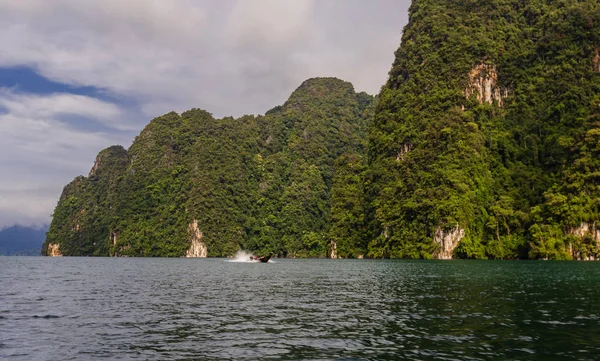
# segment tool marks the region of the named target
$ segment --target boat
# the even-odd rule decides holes
[[[271,257],[271,255],[266,255],[268,256],[252,256],[250,259],[254,261],[258,261],[263,263],[267,263]]]

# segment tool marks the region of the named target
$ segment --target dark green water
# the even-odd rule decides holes
[[[0,257],[0,360],[245,360],[269,359],[282,360],[600,360],[600,263],[566,262],[539,262],[280,260],[268,264],[227,262],[219,259],[152,259]]]

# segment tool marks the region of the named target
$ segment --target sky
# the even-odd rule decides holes
[[[27,226],[49,224],[53,210],[65,185],[78,175],[87,175],[99,151],[116,143],[128,148],[134,138],[151,119],[171,111],[181,112],[193,108],[205,109],[217,117],[261,114],[284,101],[305,80],[313,77],[334,76],[353,83],[356,90],[376,94],[386,80],[408,16],[409,0],[41,0],[0,0],[0,142],[0,229],[16,224]]]

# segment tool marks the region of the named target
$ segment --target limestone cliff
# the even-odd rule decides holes
[[[191,258],[205,258],[208,254],[208,250],[206,245],[202,241],[203,236],[202,232],[198,229],[198,221],[194,220],[188,227],[188,233],[190,237],[190,245],[186,253],[186,257]]]
[[[60,245],[58,244],[51,244],[53,243],[49,244],[48,243],[47,256],[55,257],[59,257],[62,256],[62,255],[60,251]]]
[[[88,176],[77,178],[65,188],[54,214],[44,249],[59,244],[62,255],[184,256],[189,255],[229,256],[241,248],[258,253],[272,253],[280,257],[406,258],[547,259],[595,259],[600,253],[598,238],[600,151],[600,2],[593,0],[535,1],[464,1],[430,0],[414,1],[389,76],[377,98],[355,91],[351,84],[332,77],[305,80],[284,103],[259,116],[216,119],[205,110],[193,109],[179,114],[172,112],[153,119],[126,150],[114,146],[100,153]]]
[[[577,238],[577,245],[569,244],[569,253],[573,259],[582,260],[600,260],[600,230],[595,223],[582,222],[579,226],[570,229],[569,234]]]
[[[334,241],[332,241],[330,245],[330,252],[328,256],[332,259],[336,259],[339,258],[337,251],[337,243]]]
[[[465,233],[464,229],[460,228],[458,223],[455,228],[446,232],[442,228],[438,227],[434,235],[434,242],[440,247],[434,252],[433,257],[435,259],[448,260],[453,258],[455,249],[463,238]]]
[[[498,75],[496,66],[482,63],[477,65],[469,72],[468,81],[468,85],[465,91],[465,96],[469,98],[474,95],[480,104],[487,103],[492,104],[496,101],[500,108],[503,104],[503,99],[508,96],[508,90],[501,88],[498,82]]]
[[[583,237],[571,229],[573,224],[597,222],[600,195],[596,179],[599,170],[600,108],[599,73],[600,3],[591,0],[555,2],[492,1],[478,2],[434,0],[412,2],[409,17],[388,80],[382,89],[369,136],[369,166],[366,179],[366,221],[370,257],[413,258],[480,258],[506,259],[529,258],[563,259],[596,257],[600,249],[592,232]]]
[[[272,253],[279,256],[322,257],[327,255],[329,241],[327,237],[333,178],[336,172],[335,162],[341,155],[363,153],[373,97],[363,93],[356,93],[351,83],[334,78],[314,78],[303,82],[282,106],[276,107],[261,116],[216,119],[205,110],[193,109],[179,114],[172,112],[153,119],[137,136],[128,151],[116,145],[100,152],[87,177],[78,177],[65,188],[56,208],[45,245],[58,244],[63,255],[204,257],[232,255],[241,248],[258,253]]]

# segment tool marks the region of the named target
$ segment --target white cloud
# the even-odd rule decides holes
[[[67,93],[46,95],[42,95],[22,94],[14,93],[7,89],[0,89],[0,107],[5,108],[7,112],[20,117],[37,119],[62,115],[76,115],[104,120],[108,121],[109,125],[121,116],[121,111],[118,106],[98,99],[86,96]],[[115,126],[120,126],[116,122]]]
[[[313,35],[312,16],[314,9],[315,0],[282,1],[278,0],[237,0],[228,19],[228,35],[238,46],[250,48],[254,51],[271,50],[274,46],[278,48],[290,48],[296,45],[298,41],[304,41],[308,34]]]
[[[79,85],[95,86],[117,95],[133,97],[139,101],[142,109],[163,112],[199,107],[204,108],[218,116],[261,113],[280,103],[306,78],[316,76],[338,76],[354,83],[358,89],[375,93],[386,79],[406,16],[408,1],[376,0],[371,1],[259,0],[168,1],[128,0],[106,0],[0,1],[0,46],[11,51],[0,52],[0,66],[29,65],[53,80]],[[150,118],[159,114],[145,114]]]
[[[77,33],[72,31],[74,27],[81,29],[87,29],[88,33],[106,34],[109,38],[128,33],[134,34],[141,39],[154,41],[159,38],[164,41],[177,37],[186,37],[191,35],[197,25],[204,20],[205,14],[201,6],[194,6],[194,2],[182,0],[165,1],[161,0],[58,0],[54,1],[40,0],[21,1],[17,0],[0,0],[0,6],[3,10],[4,16],[0,15],[5,21],[23,25],[35,29],[48,31],[55,33],[69,34],[69,38],[76,38]]]
[[[55,187],[50,187],[29,189],[21,191],[16,191],[8,189],[4,187],[0,188],[0,229],[16,224],[27,226],[49,224],[51,214],[56,204],[58,198]]]
[[[57,201],[63,186],[92,166],[96,153],[116,140],[123,142],[131,134],[94,132],[72,127],[61,119],[65,114],[86,117],[97,115],[108,118],[121,112],[115,105],[88,97],[69,94],[54,94],[46,96],[36,96],[15,94],[5,89],[0,92],[0,107],[4,107],[4,113],[0,115],[0,195],[0,227],[18,223],[26,225],[32,223],[41,224],[49,222],[49,217]]]

